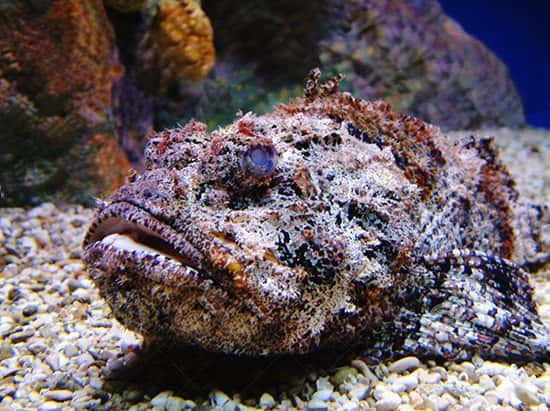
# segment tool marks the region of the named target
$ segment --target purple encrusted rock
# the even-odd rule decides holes
[[[359,98],[388,100],[398,112],[413,115],[446,129],[470,129],[493,126],[519,127],[525,124],[521,99],[505,65],[479,41],[468,34],[453,20],[446,15],[436,0],[324,0],[312,2],[244,0],[237,4],[225,0],[203,1],[203,6],[212,21],[220,65],[230,63],[236,67],[233,73],[217,73],[218,81],[239,82],[239,68],[252,67],[258,88],[278,92],[281,97],[291,92],[311,67],[320,66],[324,72],[345,74],[346,78],[343,87]],[[234,111],[248,107],[236,107]]]

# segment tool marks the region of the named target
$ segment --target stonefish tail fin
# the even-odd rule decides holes
[[[405,339],[404,346],[405,351],[421,355],[452,359],[466,359],[477,353],[486,358],[500,359],[523,362],[531,360],[550,361],[550,327],[542,322],[538,315],[527,273],[514,263],[482,253],[465,250],[453,250],[452,252],[424,258],[424,262],[437,276],[437,284],[426,297],[427,305],[422,313],[418,314],[415,330]]]

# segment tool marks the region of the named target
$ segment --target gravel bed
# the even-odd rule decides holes
[[[117,369],[139,361],[140,336],[126,330],[111,316],[110,311],[87,276],[79,257],[82,239],[93,210],[77,206],[58,207],[47,203],[31,209],[0,209],[0,410],[112,410],[165,410],[200,409],[247,410],[257,409],[344,410],[411,410],[418,409],[441,410],[462,410],[514,409],[547,410],[550,406],[550,363],[532,363],[522,365],[486,361],[477,357],[468,362],[438,364],[409,357],[371,367],[357,357],[340,367],[321,370],[290,382],[284,390],[274,388],[256,394],[230,393],[214,388],[197,395],[186,394],[185,387],[173,388],[160,384],[144,387],[129,380],[110,380]],[[527,153],[523,165],[539,171],[535,174],[523,170],[517,159],[505,153],[504,158],[514,162],[515,171],[531,176],[526,182],[537,189],[522,188],[525,193],[548,204],[547,168],[550,139],[550,132],[530,131],[532,145],[537,149],[511,146],[511,153]],[[539,310],[545,322],[550,324],[550,273],[542,272],[534,280]],[[514,143],[518,132],[501,132]],[[540,156],[541,164],[531,159]]]

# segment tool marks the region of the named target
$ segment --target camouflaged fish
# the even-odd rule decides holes
[[[486,357],[519,360],[549,358],[549,328],[539,320],[527,274],[513,261],[524,262],[541,250],[520,244],[536,244],[536,225],[518,224],[517,194],[489,139],[466,138],[462,143],[450,143],[437,128],[417,119],[392,112],[386,103],[361,101],[338,89],[339,77],[320,85],[318,69],[311,72],[304,96],[265,115],[243,114],[232,124],[208,134],[205,124],[193,121],[183,127],[153,134],[146,149],[147,169],[100,204],[84,242],[84,259],[94,280],[119,321],[147,338],[196,346],[213,351],[251,356],[312,352],[321,348],[358,347],[382,357],[398,353],[457,359],[479,353]]]

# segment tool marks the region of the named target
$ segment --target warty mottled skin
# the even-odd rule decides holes
[[[84,243],[84,262],[114,314],[126,327],[163,342],[194,345],[212,351],[253,356],[311,352],[321,348],[356,347],[379,357],[404,353],[443,358],[468,358],[475,352],[487,357],[514,360],[549,359],[549,330],[539,319],[526,273],[513,261],[524,263],[542,252],[540,246],[517,247],[522,237],[536,237],[536,220],[544,217],[539,214],[523,220],[535,223],[519,232],[515,221],[521,217],[511,177],[500,162],[490,140],[467,138],[460,144],[452,144],[436,128],[417,119],[392,112],[386,103],[362,101],[338,90],[338,78],[320,85],[318,69],[312,71],[303,97],[262,116],[241,115],[233,124],[210,133],[198,121],[153,135],[146,148],[147,170],[100,203]]]

